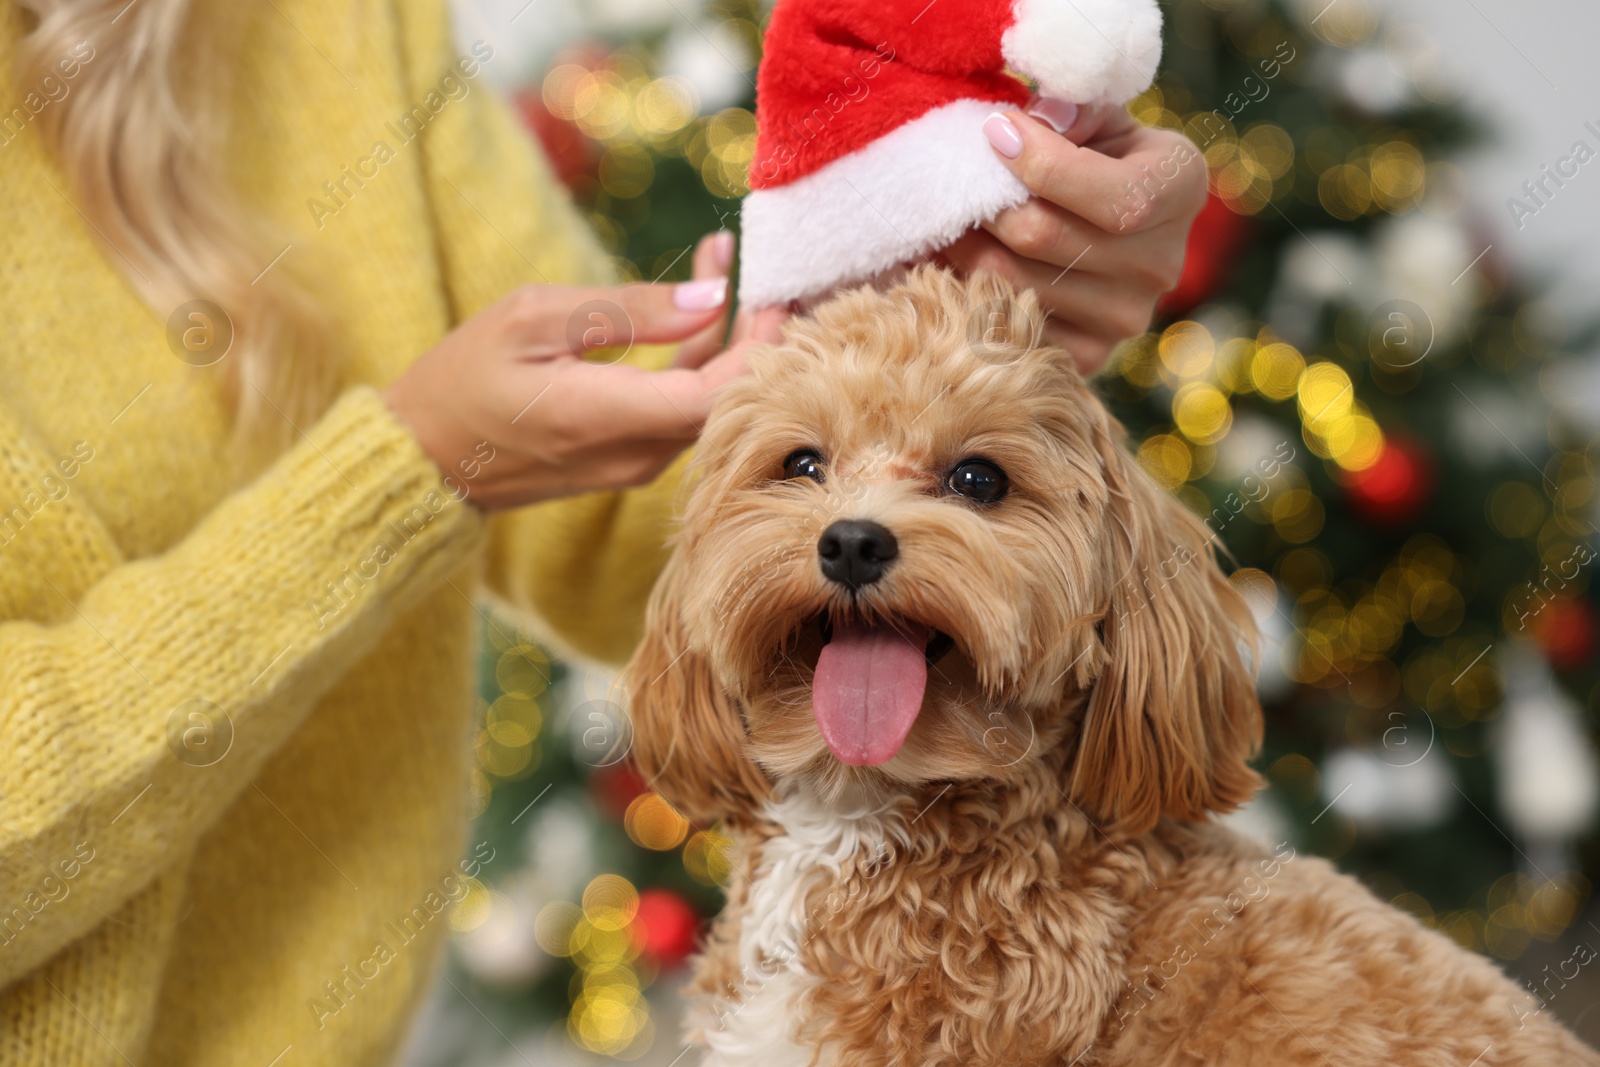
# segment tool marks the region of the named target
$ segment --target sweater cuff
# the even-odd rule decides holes
[[[448,488],[440,470],[422,448],[411,430],[396,417],[374,387],[362,386],[348,390],[306,436],[301,446],[286,455],[274,481],[281,489],[285,509],[317,517],[317,525],[332,532],[355,551],[387,545],[397,557],[381,566],[400,565],[399,575],[421,567],[420,559],[445,554],[455,565],[464,558],[467,548],[482,537],[486,524],[482,513]],[[409,564],[399,556],[402,544],[413,559]]]
[[[273,522],[262,529],[274,542],[257,546],[264,553],[284,555],[285,566],[315,569],[308,608],[312,615],[338,612],[347,598],[374,585],[392,600],[404,590],[424,591],[436,579],[457,569],[486,538],[487,521],[481,512],[447,487],[441,471],[373,387],[352,387],[281,461],[272,478],[275,499],[257,502],[284,516],[303,518],[307,527],[325,531],[330,540],[316,545],[313,558],[295,554],[295,545],[285,544]]]

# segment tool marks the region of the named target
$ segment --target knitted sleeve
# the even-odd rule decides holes
[[[57,466],[0,407],[0,501],[19,501],[29,512],[27,538],[0,537],[0,751],[0,987],[28,972],[92,928],[186,852],[300,723],[314,701],[413,598],[470,559],[481,543],[484,521],[442,489],[437,469],[373,389],[353,388],[258,480],[223,500],[186,538],[161,556],[127,563],[93,516],[71,499],[32,505]],[[363,591],[337,611],[316,611],[317,592],[360,568]]]
[[[483,41],[453,42],[440,0],[397,0],[414,95],[421,99],[444,78],[453,77],[468,87],[466,95],[454,100],[430,122],[420,140],[431,202],[438,227],[443,278],[459,322],[520,286],[533,283],[593,285],[615,281],[604,252],[529,135],[488,83],[486,70],[500,61]],[[489,591],[564,648],[592,659],[620,663],[640,639],[644,602],[667,557],[665,542],[683,472],[682,460],[647,488],[621,493],[592,493],[525,508],[494,518],[488,574]],[[670,349],[639,345],[624,358],[627,363],[658,368],[670,361]]]

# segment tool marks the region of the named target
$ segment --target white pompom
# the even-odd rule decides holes
[[[1150,87],[1161,59],[1161,12],[1154,0],[1017,0],[1015,22],[1002,37],[1002,51],[1007,63],[1038,82],[1040,94],[1083,104],[1122,104]]]

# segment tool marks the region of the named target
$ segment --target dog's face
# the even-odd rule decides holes
[[[1119,449],[1116,426],[1061,351],[1037,344],[1042,319],[1034,303],[993,278],[967,283],[928,268],[887,293],[863,289],[837,298],[790,328],[783,345],[751,356],[751,375],[730,386],[706,430],[680,544],[653,601],[647,637],[628,674],[641,765],[668,799],[702,815],[728,815],[756,798],[769,781],[805,776],[827,793],[853,786],[883,791],[931,781],[1009,777],[1069,743],[1078,749],[1071,790],[1109,818],[1152,819],[1166,809],[1191,815],[1240,801],[1254,783],[1242,760],[1254,743],[1258,715],[1236,636],[1249,617],[1215,569],[1202,525],[1148,483]]]

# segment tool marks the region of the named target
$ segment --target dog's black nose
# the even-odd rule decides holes
[[[859,520],[844,520],[830,524],[817,543],[821,570],[827,578],[855,590],[878,581],[898,554],[897,540],[890,530],[875,522]]]

